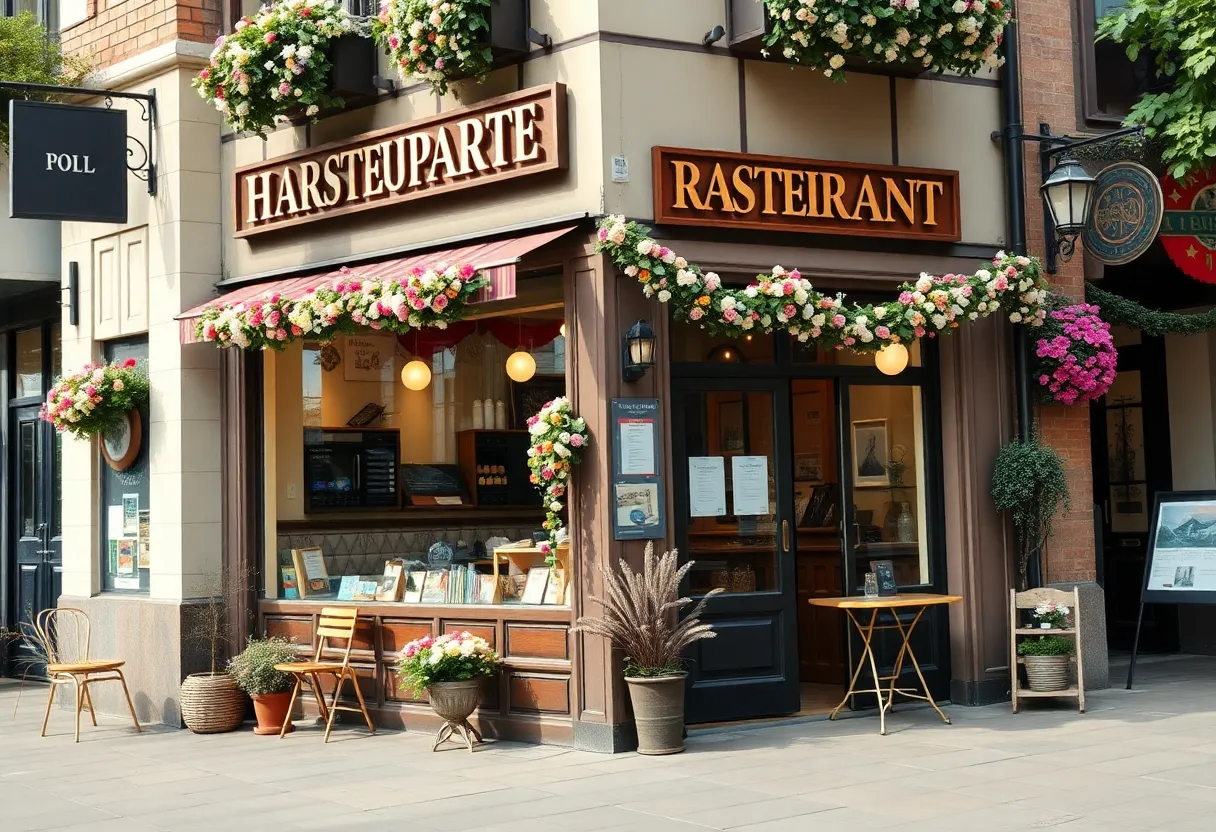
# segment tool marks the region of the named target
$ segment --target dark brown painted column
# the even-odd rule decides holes
[[[591,598],[601,594],[603,583],[601,569],[624,557],[636,566],[640,564],[645,544],[614,542],[611,529],[612,429],[609,409],[612,397],[667,397],[666,354],[657,356],[661,365],[636,384],[623,384],[620,373],[621,343],[628,326],[641,317],[651,322],[658,336],[659,349],[665,353],[666,329],[656,304],[645,298],[636,282],[619,275],[607,257],[592,254],[569,261],[566,272],[566,299],[568,335],[569,393],[574,410],[588,422],[593,452],[585,455],[577,473],[570,506],[572,546],[576,553],[575,594],[572,599],[573,617],[598,614],[601,606]],[[577,748],[606,752],[628,750],[636,744],[621,674],[621,657],[604,639],[579,633],[573,636],[574,698],[574,741]],[[670,463],[669,429],[664,425],[661,457]],[[669,422],[669,408],[664,400],[663,418]],[[670,470],[664,482],[669,489]]]
[[[262,439],[262,355],[230,348],[222,350],[220,367],[221,405],[221,461],[224,485],[222,496],[222,561],[226,574],[224,591],[229,604],[229,637],[233,645],[242,645],[256,625],[257,591],[261,577],[256,571],[260,562],[262,511],[261,471],[265,460]]]
[[[991,470],[999,448],[1015,434],[1009,325],[991,318],[960,328],[941,342],[941,395],[948,590],[964,597],[964,602],[951,606],[951,699],[959,704],[983,704],[1007,700],[1009,681],[1008,600],[1014,553],[1012,540],[1001,516],[997,514],[990,495]]]

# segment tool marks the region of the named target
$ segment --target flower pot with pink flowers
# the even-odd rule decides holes
[[[140,434],[139,411],[147,407],[149,399],[149,383],[146,369],[140,367],[134,358],[121,362],[88,364],[77,371],[59,378],[52,387],[41,409],[41,418],[55,427],[56,431],[69,433],[83,439],[122,433],[129,437],[123,447],[129,447]]]

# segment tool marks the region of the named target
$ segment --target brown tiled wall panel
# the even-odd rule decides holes
[[[568,714],[570,710],[570,680],[568,675],[509,672],[510,713],[539,713]]]
[[[547,626],[518,624],[506,622],[506,656],[510,658],[524,658],[569,660],[568,641],[568,628],[562,625]]]
[[[221,0],[97,0],[89,4],[89,17],[84,21],[64,31],[61,36],[64,52],[90,56],[93,70],[104,69],[164,43],[180,40],[210,43],[221,33]]]

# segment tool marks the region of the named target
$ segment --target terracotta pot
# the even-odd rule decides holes
[[[254,731],[255,734],[262,735],[279,734],[285,721],[290,722],[289,708],[291,696],[290,691],[271,694],[255,695],[251,696],[258,724]],[[294,729],[288,724],[288,732]]]
[[[1028,686],[1032,692],[1050,692],[1064,690],[1069,687],[1069,655],[1059,655],[1055,656],[1024,656]]]
[[[202,734],[218,733],[236,730],[243,722],[246,710],[246,698],[229,673],[201,673],[188,676],[181,684],[180,704],[182,719],[192,732]]]
[[[684,751],[684,712],[686,672],[675,676],[653,677],[624,677],[629,689],[638,737],[638,753],[646,755],[662,755],[678,753]]]

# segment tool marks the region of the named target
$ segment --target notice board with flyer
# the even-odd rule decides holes
[[[613,435],[613,487],[611,512],[614,540],[659,539],[666,537],[667,523],[662,471],[660,402],[656,399],[630,399],[612,399],[611,408]]]
[[[1156,495],[1145,564],[1141,600],[1127,684],[1128,690],[1132,686],[1145,604],[1187,604],[1216,605],[1216,491],[1189,491],[1185,492],[1163,492]]]

